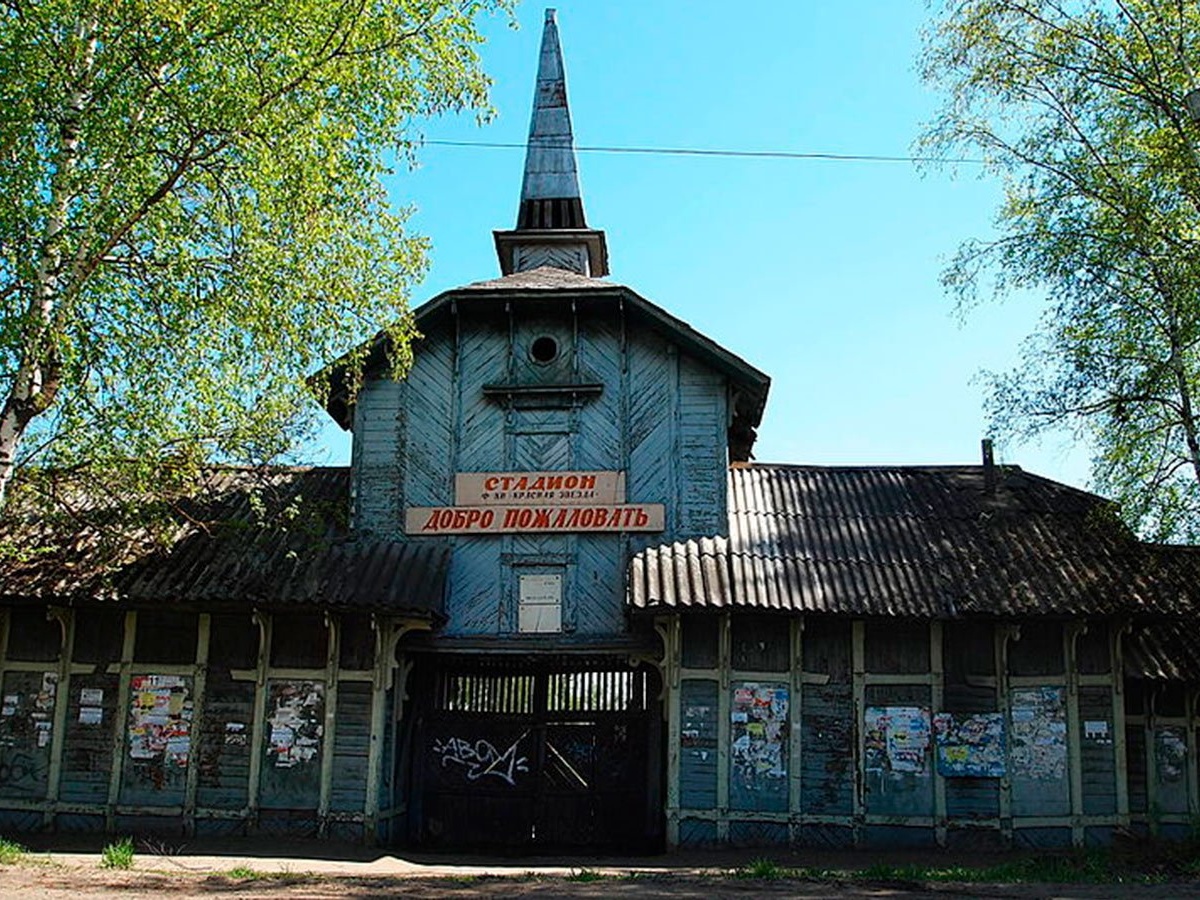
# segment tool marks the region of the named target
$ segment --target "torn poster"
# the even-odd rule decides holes
[[[1187,741],[1185,729],[1181,726],[1160,726],[1155,731],[1155,759],[1158,781],[1168,783],[1182,781],[1185,777],[1187,762]]]
[[[1014,689],[1011,696],[1011,759],[1015,776],[1038,781],[1058,781],[1065,777],[1067,765],[1066,718],[1064,689],[1060,687],[1042,687],[1027,689]]]
[[[867,771],[915,774],[924,775],[927,768],[926,758],[930,742],[930,713],[928,709],[917,707],[867,707],[864,717],[864,763]]]
[[[1109,724],[1107,720],[1086,720],[1084,723],[1084,739],[1101,744],[1111,744]]]
[[[131,678],[130,703],[128,729],[129,754],[132,759],[143,761],[168,768],[185,769],[189,759],[192,706],[190,699],[190,677],[169,675],[136,675]]]
[[[1002,713],[985,713],[955,716],[951,713],[942,712],[935,715],[933,719],[938,773],[945,777],[964,777],[997,778],[1006,774],[1006,754],[1004,717]]]
[[[323,732],[324,708],[324,686],[321,682],[301,681],[278,681],[270,684],[271,710],[268,726],[269,753],[276,768],[290,768],[316,760],[319,754]]]
[[[91,725],[97,725],[102,723],[103,711],[101,707],[87,706],[81,706],[79,710],[78,720],[80,724]]]

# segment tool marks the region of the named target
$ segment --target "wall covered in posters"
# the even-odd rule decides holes
[[[743,682],[733,684],[731,705],[730,804],[735,809],[769,810],[786,809],[788,797],[788,748],[787,738],[790,695],[786,684]]]
[[[937,772],[945,777],[1001,778],[1006,772],[1005,716],[1001,713],[982,713],[965,716],[942,712],[933,717],[933,727],[935,739]]]
[[[38,672],[9,672],[4,675],[2,702],[0,706],[0,796],[36,797],[46,784],[52,734],[52,720],[57,689],[57,674]]]
[[[1040,687],[1029,689],[1016,689],[1012,692],[1011,711],[1011,756],[1014,775],[1028,780],[1061,782],[1065,778],[1067,769],[1067,730],[1064,689],[1060,687]]]
[[[318,758],[324,727],[324,685],[318,682],[304,681],[272,682],[271,691],[272,704],[268,726],[269,756],[271,765],[278,769],[288,769],[309,764]]]

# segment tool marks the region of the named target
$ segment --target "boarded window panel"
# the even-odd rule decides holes
[[[1152,750],[1154,754],[1156,783],[1155,802],[1157,809],[1166,814],[1186,814],[1188,810],[1188,753],[1187,730],[1183,725],[1160,725],[1154,729]]]
[[[213,672],[206,686],[205,708],[199,734],[197,803],[201,808],[240,809],[246,807],[249,797],[248,787],[255,690],[254,681],[234,681],[226,675]]]
[[[717,805],[717,747],[718,685],[715,680],[685,679],[681,681],[680,728],[680,802],[682,807],[694,809],[711,809]]]
[[[718,634],[719,620],[713,616],[684,616],[681,623],[682,641],[682,665],[687,668],[715,668],[718,663]]]
[[[1008,642],[1008,662],[1010,674],[1020,676],[1047,675],[1058,675],[1064,673],[1063,648],[1063,631],[1061,623],[1051,622],[1032,622],[1021,628],[1020,639]]]
[[[1100,623],[1092,623],[1086,632],[1076,638],[1076,653],[1078,669],[1081,674],[1106,674],[1111,671],[1109,635],[1107,627]]]
[[[1146,743],[1146,729],[1141,723],[1126,726],[1126,752],[1127,778],[1130,812],[1134,814],[1145,814],[1148,810]]]
[[[261,778],[260,805],[265,809],[307,810],[317,807],[320,795],[321,762],[325,707],[325,685],[318,681],[280,679],[268,682],[267,722],[264,731],[265,749]]]
[[[144,806],[170,806],[183,802],[188,767],[195,761],[192,751],[193,699],[193,681],[191,676],[147,674],[131,675],[129,709],[123,750],[120,801],[125,804]]]
[[[198,630],[198,618],[197,614],[147,610],[142,610],[137,615],[136,639],[134,659],[140,663],[163,664],[188,664],[195,661]]]
[[[930,665],[930,631],[927,624],[920,622],[913,623],[890,621],[868,622],[865,629],[865,659],[866,671],[881,674],[919,674],[928,672]]]
[[[340,640],[340,664],[344,669],[359,670],[371,669],[374,663],[375,632],[371,625],[370,618],[365,615],[346,615],[341,619]]]
[[[732,620],[732,669],[742,671],[786,672],[790,666],[789,645],[789,619],[779,617],[746,615],[735,615]]]
[[[788,759],[790,708],[790,690],[787,684],[769,682],[734,682],[730,687],[732,694],[731,703],[729,800],[731,810],[783,812],[788,809]]]
[[[1067,739],[1066,689],[1060,686],[1014,688],[1010,693],[1010,719],[1009,740],[1012,811],[1015,817],[1067,815],[1070,811],[1070,786]]]
[[[933,761],[929,687],[921,685],[875,685],[866,688],[863,728],[863,746],[867,813],[881,815],[931,815],[933,811]]]
[[[331,797],[331,808],[337,811],[363,811],[365,802],[369,752],[372,687],[369,682],[342,682],[338,687],[337,722],[334,745],[334,773]]]
[[[994,632],[991,623],[947,623],[943,628],[943,662],[947,683],[964,683],[972,676],[992,676],[995,672]]]
[[[9,632],[7,647],[8,659],[22,661],[57,661],[61,646],[61,627],[57,620],[47,619],[46,607],[23,607],[10,609]]]
[[[44,797],[48,780],[54,711],[57,692],[57,672],[23,672],[11,671],[3,674],[3,705],[0,713],[0,797],[39,800]]]
[[[102,667],[120,660],[123,646],[126,613],[112,609],[80,609],[75,612],[75,629],[73,649],[73,657],[76,662],[92,663]]]
[[[1088,815],[1106,815],[1116,813],[1116,778],[1111,693],[1107,686],[1081,686],[1078,693],[1081,736],[1081,763],[1083,790],[1083,812]]]
[[[256,667],[259,646],[260,630],[258,626],[249,615],[213,615],[210,622],[211,631],[209,653],[209,665],[217,670],[225,672],[235,669],[252,669]]]
[[[118,695],[118,675],[104,673],[72,675],[67,716],[63,770],[60,798],[64,803],[106,803],[111,770],[115,729],[125,725],[116,721],[116,710]]]
[[[832,682],[826,685],[806,685],[802,693],[803,713],[801,720],[801,808],[806,814],[849,815],[853,810],[854,760],[854,705],[851,687],[848,683]]]
[[[804,622],[802,655],[804,672],[828,675],[833,682],[847,683],[851,680],[852,660],[851,637],[851,624],[845,620],[809,619]]]
[[[289,615],[285,616],[276,616],[271,645],[271,665],[275,667],[298,668],[325,668],[328,649],[328,632],[323,616],[308,614]]]

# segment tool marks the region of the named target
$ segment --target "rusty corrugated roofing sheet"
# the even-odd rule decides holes
[[[176,528],[164,544],[135,536],[122,542],[119,558],[101,557],[99,549],[105,536],[99,527],[77,526],[63,539],[36,517],[5,525],[6,546],[52,548],[51,552],[13,553],[0,560],[0,598],[7,600],[51,599],[60,603],[83,603],[99,599],[136,603],[181,603],[211,606],[234,605],[348,607],[435,616],[441,615],[449,550],[446,546],[356,538],[348,530],[349,469],[272,467],[267,469],[218,468],[207,472],[194,494],[176,501]]]
[[[1142,544],[1119,522],[1104,498],[1009,467],[1000,470],[998,487],[989,493],[981,466],[913,467],[824,467],[751,464],[732,468],[729,477],[729,538],[651,548],[636,555],[630,568],[629,601],[634,609],[738,607],[795,612],[918,617],[1065,615],[1171,615],[1190,609],[1200,558],[1187,549]],[[717,573],[699,582],[679,569],[693,569],[700,558]]]

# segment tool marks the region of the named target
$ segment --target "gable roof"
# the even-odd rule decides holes
[[[729,535],[647,548],[631,560],[627,600],[635,611],[729,609],[929,618],[972,616],[1172,616],[1191,611],[1200,558],[1194,549],[1141,543],[1119,522],[1111,505],[1101,497],[1007,466],[992,493],[982,466],[906,467],[827,467],[754,464],[734,467],[729,474]]]
[[[548,300],[578,303],[585,308],[591,303],[620,305],[635,319],[650,326],[699,360],[727,376],[735,389],[734,413],[729,436],[731,457],[736,460],[748,460],[763,413],[770,384],[769,376],[626,286],[549,266],[545,266],[493,279],[477,282],[443,292],[413,311],[418,330],[428,330],[437,319],[460,304],[482,305],[507,303],[519,299]],[[342,428],[350,429],[353,419],[350,370],[344,358],[332,364],[325,373],[329,380],[326,409]],[[373,340],[365,362],[365,371],[369,373],[383,369],[390,351],[386,336],[381,334]],[[413,348],[419,353],[419,340]]]
[[[122,533],[117,550],[105,546],[115,535],[104,528],[104,498],[88,498],[80,506],[80,516],[61,529],[40,514],[6,516],[0,539],[8,553],[0,557],[0,599],[9,602],[49,601],[64,605],[117,601],[133,605],[204,604],[206,608],[293,608],[298,606],[379,611],[440,619],[449,549],[436,544],[383,541],[351,534],[348,527],[349,468],[272,467],[259,469],[223,467],[206,471],[195,492],[174,502],[174,525],[169,534]]]

